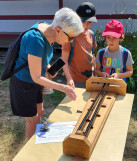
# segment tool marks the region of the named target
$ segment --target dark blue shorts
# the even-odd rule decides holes
[[[43,102],[43,98],[41,90],[42,90],[42,86],[39,85],[34,83],[30,83],[24,82],[18,79],[17,77],[13,76],[10,81],[10,98],[12,111],[14,115],[25,117],[31,117],[36,115],[37,113],[37,104]]]
[[[75,87],[80,88],[86,88],[86,82],[79,82],[74,80]]]

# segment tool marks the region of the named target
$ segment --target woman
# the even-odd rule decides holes
[[[24,68],[18,72],[11,78],[10,83],[10,95],[12,111],[14,115],[25,117],[26,123],[26,135],[28,139],[35,133],[36,124],[40,124],[40,119],[43,113],[43,100],[41,92],[41,85],[46,87],[55,89],[63,92],[72,100],[76,100],[76,95],[72,87],[62,84],[57,83],[45,78],[45,73],[49,65],[48,65],[53,56],[52,47],[52,43],[56,42],[62,45],[70,40],[74,37],[81,33],[83,29],[81,21],[79,17],[75,12],[70,9],[66,8],[62,8],[56,12],[53,21],[50,25],[46,23],[38,23],[31,27],[39,28],[40,32],[34,29],[27,32],[22,38],[20,46],[19,56],[17,60],[16,59],[16,64],[15,69],[17,68],[26,62],[28,62],[28,67]]]

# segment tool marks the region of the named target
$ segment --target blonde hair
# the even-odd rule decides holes
[[[69,34],[69,33],[74,36],[76,36],[82,32],[84,31],[82,23],[80,18],[77,14],[76,12],[71,9],[67,8],[63,8],[59,10],[55,13],[55,16],[51,25],[52,28],[55,29],[55,27],[59,27],[65,32]]]

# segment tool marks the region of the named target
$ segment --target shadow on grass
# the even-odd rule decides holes
[[[7,148],[7,155],[12,158],[9,159],[13,159],[14,156],[15,158],[15,156],[24,145],[27,142],[25,134],[25,122],[20,122],[22,121],[17,120],[18,122],[9,123],[9,126],[5,128],[5,132],[3,134],[5,135],[6,134],[8,138],[7,143],[8,147]]]

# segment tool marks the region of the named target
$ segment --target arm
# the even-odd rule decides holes
[[[93,48],[95,49],[97,46],[96,38],[95,36],[95,40]]]
[[[91,55],[93,56],[92,59],[91,63],[95,70],[96,67],[95,56],[95,55],[96,54]]]
[[[42,76],[41,75],[41,71],[42,71],[41,67],[42,59],[39,57],[28,54],[28,61],[30,73],[32,78],[34,82],[41,85],[46,87],[55,89],[65,93],[70,99],[75,100],[76,100],[76,94],[73,89],[73,88],[67,85],[62,84],[54,82]]]
[[[132,64],[126,67],[126,72],[122,73],[113,73],[111,76],[111,77],[116,78],[122,79],[125,78],[132,76],[133,72],[133,69]]]
[[[93,47],[92,56],[93,56],[92,59],[91,64],[92,62],[92,67],[91,68],[92,72],[92,76],[96,75],[95,74],[95,70],[96,66],[95,56],[94,49],[96,49],[97,45],[96,40],[96,36],[95,39]]]
[[[63,70],[66,76],[67,82],[67,84],[71,86],[73,88],[75,88],[74,82],[70,74],[69,69],[68,61],[70,53],[70,51],[64,50],[62,47],[62,58],[65,62],[67,64],[64,65]]]
[[[100,77],[109,77],[109,74],[105,72],[101,72],[101,65],[97,63],[96,62],[95,75],[96,75]]]

